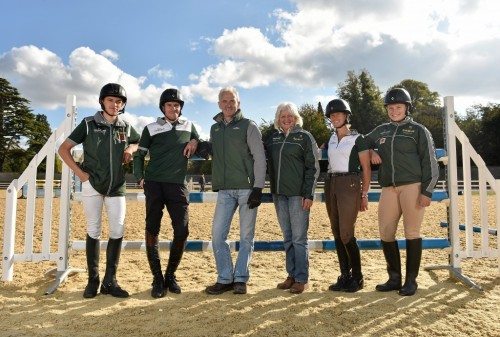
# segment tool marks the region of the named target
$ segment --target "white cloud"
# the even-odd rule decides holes
[[[277,42],[272,42],[260,29],[252,27],[242,27],[224,31],[222,35],[213,40],[212,50],[221,62],[205,67],[198,75],[191,75],[193,94],[200,94],[206,99],[212,88],[229,84],[248,89],[282,83],[297,87],[334,87],[345,78],[347,71],[365,69],[369,71],[382,90],[406,78],[412,78],[429,84],[431,89],[455,95],[479,94],[500,99],[498,92],[500,67],[498,61],[500,54],[500,4],[493,1],[456,1],[450,0],[390,1],[345,0],[332,2],[327,0],[294,0],[298,8],[292,12],[276,9],[273,13],[277,21],[273,30],[279,35]]]
[[[139,134],[141,134],[145,126],[155,121],[157,117],[152,117],[140,116],[130,112],[126,111],[122,116],[127,121],[134,127]]]
[[[107,50],[103,50],[100,54],[107,58],[108,59],[112,61],[115,61],[119,59],[119,56],[116,52],[109,49],[105,49]]]
[[[0,56],[0,73],[8,78],[17,87],[21,89],[22,95],[37,105],[47,109],[53,109],[64,106],[66,99],[66,95],[73,94],[77,96],[77,105],[81,107],[98,107],[98,96],[100,88],[105,84],[111,82],[121,83],[126,89],[128,99],[127,106],[133,106],[154,104],[163,90],[153,85],[143,87],[147,77],[135,77],[126,73],[115,65],[106,57],[87,47],[80,47],[74,50],[69,56],[68,65],[64,65],[60,57],[49,50],[30,45],[12,49]]]
[[[169,79],[173,77],[173,71],[170,69],[163,69],[159,66],[161,65],[157,65],[152,68],[148,70],[148,74],[151,75],[155,76],[162,79]]]

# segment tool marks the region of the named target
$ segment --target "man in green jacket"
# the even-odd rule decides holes
[[[130,162],[139,142],[139,135],[131,125],[118,116],[124,111],[127,100],[125,89],[121,85],[114,83],[108,83],[100,90],[99,101],[102,109],[93,116],[84,118],[81,122],[61,145],[58,152],[61,158],[78,177],[82,183],[82,201],[87,222],[86,251],[88,274],[88,282],[83,295],[86,299],[96,297],[99,284],[99,262],[102,210],[105,205],[108,214],[109,230],[109,237],[106,253],[106,272],[100,290],[101,294],[109,294],[115,297],[126,297],[130,295],[117,284],[116,277],[123,236],[126,205],[125,196],[125,177],[122,163]],[[71,154],[71,149],[78,144],[83,144],[84,158],[81,166],[76,163]]]
[[[175,273],[183,255],[184,248],[189,232],[188,227],[189,219],[188,215],[189,197],[189,192],[186,185],[186,179],[188,159],[196,150],[199,136],[193,123],[181,115],[184,102],[180,92],[174,88],[168,88],[162,94],[159,101],[159,107],[164,116],[144,128],[138,150],[134,158],[134,174],[144,191],[146,198],[146,227],[145,236],[147,257],[153,277],[151,296],[155,298],[165,297],[167,290],[179,294],[181,289],[177,282]],[[170,254],[164,278],[162,274],[158,244],[163,210],[165,206],[171,218],[174,236],[170,250]],[[144,163],[147,153],[150,158],[147,166],[144,170]]]
[[[240,109],[240,101],[238,93],[233,87],[222,88],[219,94],[219,107],[222,111],[213,118],[217,122],[211,126],[210,137],[212,148],[212,189],[218,192],[217,202],[212,227],[212,242],[218,276],[216,283],[206,288],[206,293],[215,295],[231,290],[236,294],[244,294],[248,291],[246,284],[249,278],[249,264],[253,250],[255,226],[257,209],[261,202],[262,190],[265,184],[266,160],[260,131],[254,122],[244,117]],[[240,240],[238,256],[234,268],[231,257],[229,244],[226,242],[232,218],[238,206],[240,222]]]

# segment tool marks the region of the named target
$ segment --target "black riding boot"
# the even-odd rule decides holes
[[[164,289],[164,280],[162,272],[161,263],[159,253],[158,240],[158,236],[155,236],[146,231],[146,251],[149,264],[151,271],[153,275],[153,280],[151,294],[152,298],[160,298],[166,296],[166,289]]]
[[[169,291],[173,293],[179,294],[181,293],[181,289],[177,282],[176,278],[175,273],[181,260],[184,250],[186,240],[178,240],[174,239],[171,246],[168,264],[166,269],[164,282],[164,286]]]
[[[88,275],[88,282],[83,294],[83,298],[91,298],[96,297],[100,282],[99,275],[99,262],[100,244],[100,240],[91,238],[87,233],[86,240],[86,252]]]
[[[349,262],[349,257],[345,246],[340,239],[335,239],[336,250],[338,256],[339,264],[341,275],[337,279],[336,283],[330,285],[328,289],[331,291],[344,291],[348,285],[351,275],[350,270],[351,268]]]
[[[129,296],[129,293],[121,288],[118,284],[116,279],[116,275],[121,249],[122,238],[114,239],[109,238],[108,242],[106,254],[106,270],[105,274],[100,290],[101,293],[106,295],[109,294],[114,297],[125,298]]]
[[[419,270],[421,260],[422,250],[422,239],[418,238],[420,239],[406,240],[407,257],[406,264],[406,277],[405,282],[403,286],[399,291],[399,295],[405,296],[409,296],[414,295],[416,291],[418,286],[416,280]]]
[[[360,251],[355,237],[353,237],[345,246],[348,254],[351,267],[352,267],[351,276],[347,286],[345,290],[347,292],[356,292],[361,289],[362,289],[364,285],[364,281],[363,276],[361,270],[361,264]]]
[[[389,242],[381,241],[384,255],[387,263],[387,271],[389,276],[389,280],[385,283],[377,285],[375,290],[384,292],[401,289],[401,262],[399,249],[397,241]]]

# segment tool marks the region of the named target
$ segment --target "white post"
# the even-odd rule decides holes
[[[54,191],[54,175],[55,149],[56,151],[55,141],[56,131],[49,138],[45,146],[47,146],[46,167],[45,173],[44,196],[43,226],[42,235],[42,260],[50,260],[50,247],[52,228],[52,214]]]
[[[17,203],[17,195],[18,191],[17,184],[17,180],[13,180],[6,191],[6,206],[4,224],[4,241],[2,263],[2,281],[13,281],[14,254],[16,225]]]
[[[460,268],[460,258],[459,254],[460,250],[460,240],[459,236],[460,232],[459,228],[458,199],[458,188],[457,165],[456,140],[453,128],[455,121],[454,100],[452,96],[446,96],[444,99],[444,104],[446,116],[445,121],[447,150],[449,159],[448,162],[447,169],[448,191],[450,199],[449,212],[449,238],[451,242],[451,246],[450,263],[453,268]]]
[[[60,253],[57,270],[58,272],[65,271],[68,267],[68,256],[70,228],[70,197],[72,185],[72,177],[70,169],[67,165],[63,164],[62,170],[61,183],[60,208],[58,251]],[[64,133],[66,137],[74,130],[76,111],[76,96],[68,94],[66,104],[66,122],[64,130]]]

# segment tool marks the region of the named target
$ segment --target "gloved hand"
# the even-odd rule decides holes
[[[254,187],[251,192],[248,199],[247,204],[248,204],[250,209],[252,209],[257,207],[261,204],[262,194],[262,188],[260,188]]]
[[[197,149],[195,153],[198,156],[207,160],[212,153],[212,145],[210,142],[204,141],[202,141],[198,143]]]

